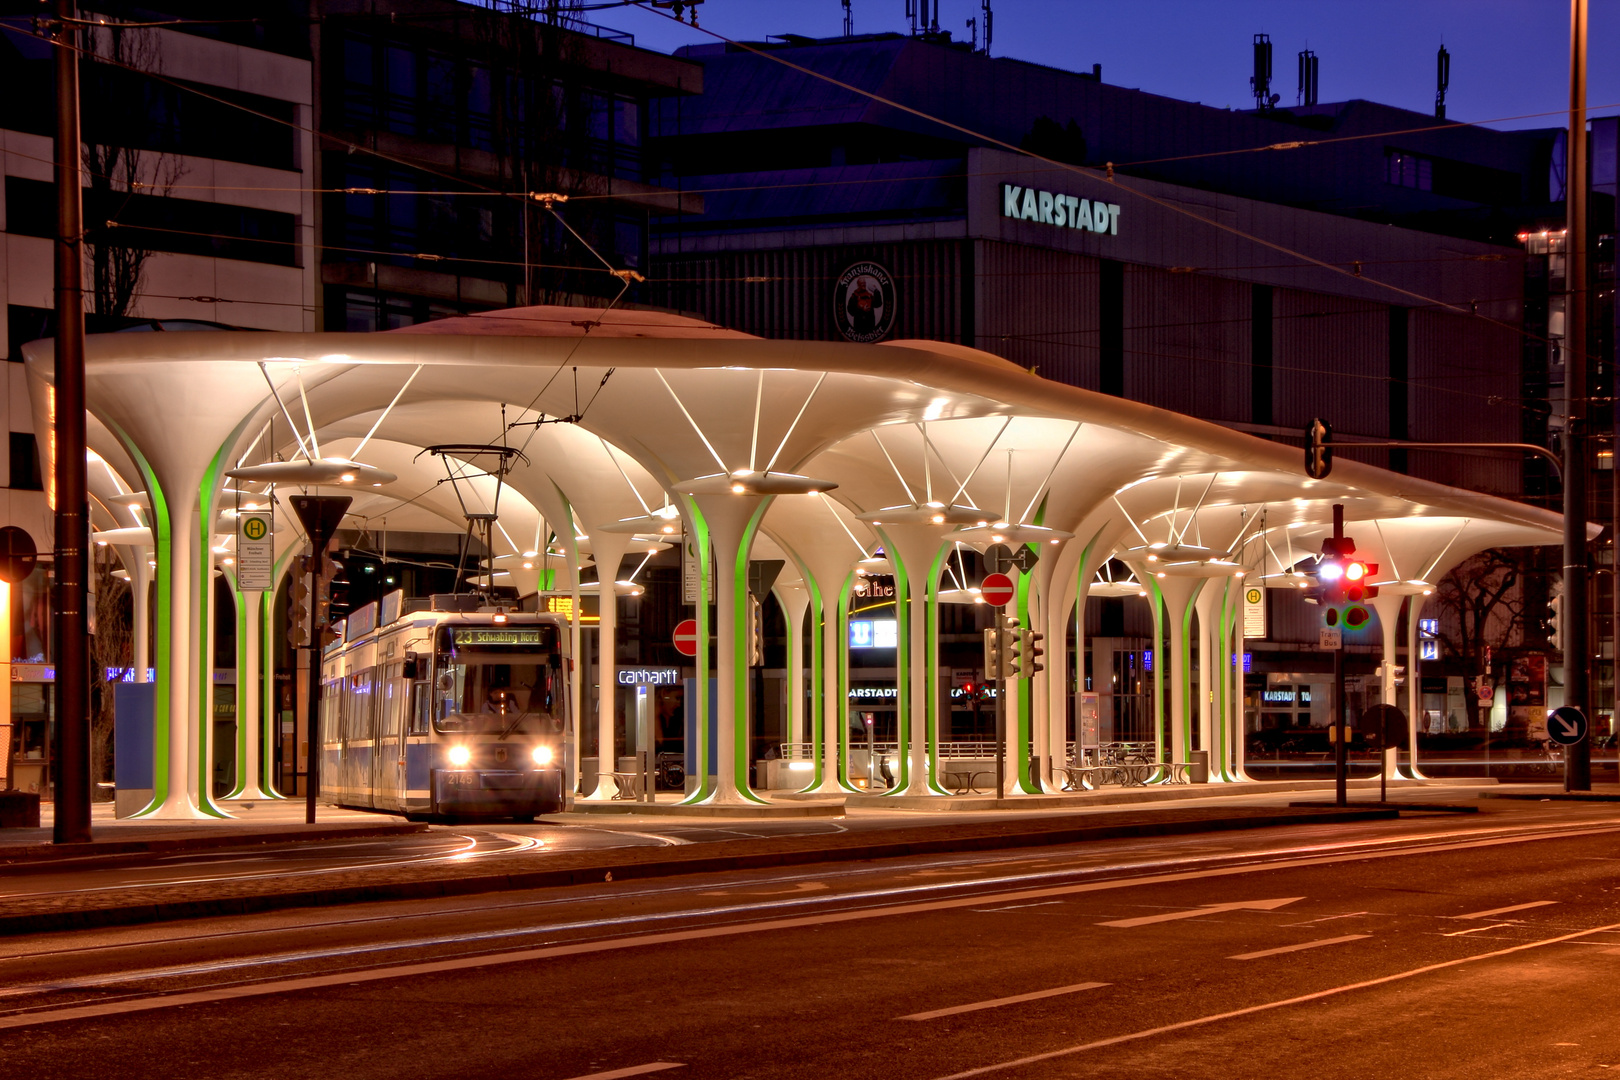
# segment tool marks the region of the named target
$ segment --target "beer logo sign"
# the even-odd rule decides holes
[[[838,277],[834,291],[834,322],[840,334],[849,341],[859,343],[877,342],[888,336],[894,325],[897,307],[896,291],[893,280],[887,270],[875,262],[861,261],[850,266]]]

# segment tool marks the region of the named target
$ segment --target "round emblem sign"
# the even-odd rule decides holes
[[[263,518],[254,517],[244,520],[242,530],[243,534],[249,541],[258,541],[264,539],[268,531],[268,525]]]
[[[1262,590],[1256,587],[1251,587],[1246,590],[1245,597],[1246,602],[1250,604],[1257,604],[1261,602],[1262,598]]]
[[[834,323],[843,337],[851,342],[866,343],[881,341],[893,328],[897,307],[894,282],[887,270],[874,262],[862,261],[850,266],[838,277],[834,291],[833,306]]]

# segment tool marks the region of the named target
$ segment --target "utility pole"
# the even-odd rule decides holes
[[[1585,427],[1587,396],[1586,347],[1587,280],[1586,267],[1586,116],[1587,0],[1571,0],[1569,112],[1565,160],[1566,229],[1565,246],[1566,318],[1563,348],[1565,365],[1564,385],[1568,416],[1564,444],[1564,612],[1565,704],[1591,716],[1589,665]],[[1591,788],[1590,739],[1584,739],[1566,751],[1565,790],[1582,792]]]
[[[56,693],[56,766],[53,843],[83,843],[91,841],[89,753],[90,730],[89,695],[90,677],[86,606],[87,532],[86,451],[82,253],[81,157],[76,10],[73,0],[56,0],[54,67],[55,101],[54,177],[58,201],[55,254],[54,431],[55,540],[54,581]]]

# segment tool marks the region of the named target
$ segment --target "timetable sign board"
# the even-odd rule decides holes
[[[271,514],[267,512],[244,512],[237,516],[236,572],[238,589],[244,591],[268,591],[274,588],[274,543]]]
[[[1266,612],[1264,589],[1260,586],[1251,584],[1244,587],[1242,627],[1244,638],[1263,639],[1267,637]]]

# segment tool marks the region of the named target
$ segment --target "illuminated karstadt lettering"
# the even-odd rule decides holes
[[[1024,221],[1033,221],[1057,227],[1062,227],[1118,236],[1119,205],[1009,184],[1002,184],[1002,211],[1004,217]]]

